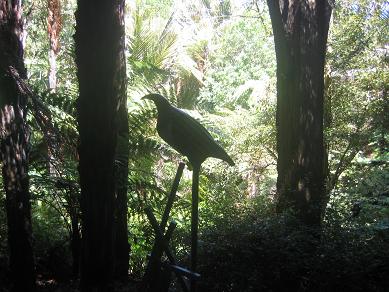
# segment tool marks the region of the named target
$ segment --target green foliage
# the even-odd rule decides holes
[[[180,2],[147,0],[127,3],[127,46],[129,142],[128,206],[129,241],[131,245],[130,272],[134,278],[141,278],[154,240],[154,233],[143,210],[147,205],[152,207],[158,219],[161,217],[176,169],[182,157],[159,138],[155,130],[156,109],[139,98],[147,92],[160,92],[176,105],[185,109],[205,126],[236,162],[235,168],[213,158],[203,164],[200,179],[200,271],[203,277],[201,291],[230,291],[287,290],[333,291],[342,290],[362,291],[383,290],[389,268],[388,239],[389,224],[388,177],[388,48],[387,4],[383,1],[348,0],[336,1],[327,54],[325,130],[329,157],[328,198],[321,234],[302,225],[290,214],[275,215],[276,158],[275,81],[276,65],[270,21],[266,10],[260,11],[261,3],[238,3],[234,1],[189,1]],[[56,93],[49,92],[47,84],[48,64],[47,10],[45,1],[27,1],[26,11],[32,10],[26,21],[27,36],[25,58],[31,86],[51,113],[50,119],[58,132],[55,156],[50,157],[47,136],[30,115],[31,132],[30,172],[34,237],[39,272],[58,278],[69,277],[71,255],[70,251],[71,215],[78,212],[79,189],[77,167],[78,162],[77,149],[76,101],[78,94],[73,42],[75,1],[62,1],[61,49],[57,58],[58,87]],[[191,183],[191,170],[185,169],[171,216],[178,223],[171,246],[180,263],[189,266]],[[7,261],[5,197],[0,181],[0,272]],[[54,177],[48,168],[49,159],[58,172]]]
[[[329,184],[330,196],[326,211],[326,219],[331,225],[336,218],[340,228],[346,226],[362,230],[385,230],[387,225],[388,206],[386,202],[387,185],[389,180],[387,168],[388,160],[387,154],[388,144],[388,137],[386,133],[387,124],[387,116],[384,112],[388,105],[386,95],[388,79],[386,48],[388,28],[385,24],[384,7],[383,2],[377,1],[373,3],[362,1],[342,1],[335,11],[334,24],[330,37],[327,67],[328,71],[327,110],[327,127],[326,131],[329,148],[329,163],[330,167]]]
[[[201,121],[223,145],[238,163],[237,168],[226,170],[222,164],[209,160],[204,166],[200,182],[201,271],[205,276],[204,291],[248,291],[284,289],[283,283],[297,290],[321,289],[327,290],[345,288],[350,290],[367,289],[376,289],[383,286],[387,259],[387,253],[381,254],[380,247],[384,246],[387,210],[385,205],[386,199],[380,196],[378,209],[376,200],[360,195],[366,191],[349,189],[345,180],[349,176],[349,185],[359,185],[361,176],[365,173],[372,190],[385,190],[387,183],[386,164],[381,164],[380,169],[365,168],[354,160],[358,153],[363,154],[364,146],[371,142],[373,151],[379,151],[379,145],[385,145],[385,135],[381,135],[384,100],[380,94],[386,79],[380,58],[372,50],[379,42],[378,36],[375,42],[362,47],[349,63],[348,58],[365,37],[360,35],[370,29],[362,29],[343,14],[336,19],[343,24],[333,29],[328,58],[331,80],[327,93],[331,98],[331,123],[327,130],[327,137],[330,144],[330,171],[341,180],[332,194],[326,213],[321,242],[316,231],[307,230],[290,216],[272,216],[276,174],[275,169],[275,120],[274,83],[275,65],[271,39],[268,35],[269,22],[263,31],[259,22],[239,18],[216,24],[219,33],[214,38],[215,48],[206,42],[199,45],[211,49],[207,61],[207,69],[204,73],[204,86],[200,88],[197,106],[202,109],[201,116],[197,111],[190,112],[199,117]],[[179,223],[172,247],[182,260],[188,264],[190,183],[187,177],[182,183],[178,201],[172,215]],[[156,168],[149,167],[156,175],[156,184],[160,183],[168,191],[168,178],[174,175],[171,165],[166,163]],[[157,195],[150,191],[146,196],[148,204],[152,204],[157,214],[161,214],[164,205],[163,192]],[[142,228],[144,236],[136,248],[150,248],[152,230],[145,224]],[[352,217],[352,208],[356,201],[361,201],[363,208],[358,217]],[[355,34],[343,37],[344,33],[339,27],[354,30]],[[372,64],[358,62],[369,60],[376,60],[375,69],[370,70]],[[242,47],[247,39],[256,40]],[[375,258],[372,264],[364,265],[371,258]],[[363,17],[356,17],[357,21],[368,21]],[[343,281],[348,274],[355,275]],[[369,280],[362,280],[361,273]],[[377,32],[384,26],[381,22]],[[372,235],[376,240],[369,242]],[[360,269],[366,267],[365,272]]]
[[[129,63],[131,71],[129,75],[131,79],[131,84],[136,87],[144,84],[145,88],[150,87],[154,84],[163,84],[169,75],[169,66],[170,60],[173,56],[174,52],[174,47],[176,40],[176,36],[174,32],[170,31],[170,23],[168,20],[163,28],[154,31],[152,29],[151,18],[147,19],[146,13],[142,13],[138,5],[133,15],[133,21],[134,25],[132,35],[130,38],[130,50]]]
[[[218,32],[214,36],[213,44],[217,44],[210,47],[210,53],[207,65],[207,71],[205,76],[204,87],[201,92],[200,97],[200,102],[204,108],[212,110],[217,106],[226,106],[233,109],[239,106],[247,108],[255,106],[260,98],[266,98],[270,91],[266,88],[271,85],[270,81],[274,83],[275,71],[275,59],[272,38],[267,32],[270,25],[270,19],[266,17],[266,22],[261,23],[255,13],[249,12],[240,17],[229,21],[224,25],[220,27]]]
[[[330,170],[329,189],[334,188],[342,172],[347,168],[359,152],[369,152],[370,145],[379,144],[382,150],[387,149],[387,138],[384,134],[388,125],[387,116],[384,112],[387,107],[387,85],[389,81],[387,51],[387,36],[389,32],[384,15],[384,4],[381,0],[373,3],[363,1],[341,1],[334,11],[334,22],[329,41],[327,71],[327,111],[325,121],[329,155]]]
[[[69,278],[71,274],[71,265],[72,265],[70,249],[69,232],[65,227],[67,222],[60,216],[59,211],[53,202],[47,202],[38,200],[33,202],[32,215],[33,213],[32,219],[34,238],[34,250],[36,259],[36,263],[40,272],[60,280]]]
[[[48,90],[48,75],[49,65],[48,58],[49,42],[47,28],[47,16],[48,12],[47,5],[47,1],[43,0],[30,0],[22,4],[25,5],[24,11],[27,12],[25,28],[26,32],[25,57],[25,62],[27,69],[29,81],[39,92],[44,92]],[[57,58],[57,79],[59,91],[65,90],[67,88],[75,86],[77,91],[76,69],[74,59],[74,44],[73,40],[74,30],[74,21],[75,23],[74,13],[76,6],[76,1],[72,0],[65,0],[61,2],[61,12],[62,23],[60,36],[59,52]]]

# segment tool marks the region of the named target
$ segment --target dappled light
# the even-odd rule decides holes
[[[386,291],[389,283],[389,134],[388,3],[384,0],[255,0],[130,1],[42,0],[11,1],[0,0],[0,161],[2,170],[0,184],[0,292],[181,291],[190,292],[301,291]]]

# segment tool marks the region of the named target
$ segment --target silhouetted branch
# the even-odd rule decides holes
[[[51,113],[49,109],[41,100],[38,95],[33,92],[30,87],[25,80],[20,77],[19,74],[15,68],[9,65],[8,71],[10,75],[13,79],[21,95],[27,96],[31,100],[32,108],[32,113],[42,132],[44,136],[51,153],[57,153],[57,147],[60,142],[60,135],[57,129],[53,126],[52,120]]]

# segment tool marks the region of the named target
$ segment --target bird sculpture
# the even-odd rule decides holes
[[[157,130],[160,137],[181,154],[187,157],[193,166],[199,165],[209,157],[217,158],[225,161],[233,166],[234,162],[221,146],[218,145],[208,131],[197,121],[192,117],[183,111],[171,105],[167,99],[161,95],[157,94],[150,94],[143,97],[143,99],[148,99],[153,101],[157,108],[158,113],[157,126]]]
[[[198,222],[198,194],[199,174],[201,165],[209,156],[223,160],[233,167],[234,162],[221,146],[217,144],[208,131],[197,121],[192,117],[183,111],[171,105],[167,99],[161,95],[157,94],[149,94],[141,98],[151,100],[155,103],[158,112],[157,125],[157,131],[160,137],[177,151],[188,158],[193,167],[192,190],[192,209],[191,232],[191,269],[195,273],[197,264],[197,244]],[[191,282],[192,287],[191,291],[195,291],[195,283]]]

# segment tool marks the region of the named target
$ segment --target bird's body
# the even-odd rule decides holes
[[[157,107],[158,112],[157,129],[159,136],[176,150],[188,158],[191,163],[200,165],[206,158],[211,157],[217,158],[225,161],[231,165],[235,165],[233,161],[220,145],[218,145],[206,129],[197,121],[192,117],[183,111],[171,105],[163,96],[156,94],[151,94],[144,97],[146,99],[150,99],[154,101]]]

